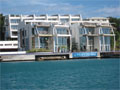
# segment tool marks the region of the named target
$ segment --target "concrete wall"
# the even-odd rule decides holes
[[[3,61],[35,61],[35,55],[5,55],[1,56],[2,60]]]

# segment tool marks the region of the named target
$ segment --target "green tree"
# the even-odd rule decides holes
[[[116,40],[116,50],[120,50],[120,18],[110,17],[108,17],[110,22],[111,24],[112,22],[112,26],[114,27],[115,36]],[[112,47],[113,45],[113,38],[111,38],[112,42],[111,40]]]
[[[4,31],[4,18],[3,14],[0,14],[0,41],[3,40],[4,40],[4,34],[5,36]]]

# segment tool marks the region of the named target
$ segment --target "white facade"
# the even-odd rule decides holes
[[[17,51],[18,47],[18,41],[0,41],[0,52],[7,51]]]
[[[5,18],[5,31],[6,29],[5,33],[6,31],[5,35],[5,39],[7,40],[11,40],[18,41],[18,26],[20,22],[25,21],[27,22],[28,19],[28,23],[33,22],[53,22],[51,23],[56,22],[57,22],[61,23],[60,22],[64,24],[65,23],[70,24],[70,25],[74,23],[79,23],[77,22],[82,21],[82,19],[81,15],[62,15],[56,14],[58,15],[52,15],[50,16],[46,14],[47,15],[6,15]]]
[[[28,32],[32,30],[32,28],[36,28],[33,26],[35,25],[39,27],[47,27],[51,30],[52,36],[49,36],[47,33],[47,36],[52,37],[56,37],[58,40],[58,38],[63,36],[64,37],[69,37],[70,40],[69,41],[70,47],[69,47],[71,50],[71,37],[77,44],[78,42],[78,47],[79,51],[82,51],[80,45],[83,44],[83,48],[82,46],[83,51],[96,51],[94,50],[101,51],[111,51],[110,42],[110,37],[114,37],[114,51],[115,49],[115,35],[112,27],[110,23],[108,18],[99,17],[95,17],[86,19],[82,19],[81,15],[62,15],[56,14],[58,15],[52,15],[50,16],[46,14],[46,15],[10,15],[5,16],[5,22],[6,34],[5,36],[6,40],[11,40],[18,41],[18,40],[20,41],[18,37],[20,34],[21,33],[17,30],[19,29],[19,30],[24,28],[24,30],[28,35],[25,36],[24,39],[28,40],[28,44],[27,48],[22,47],[21,49],[28,50],[32,48],[31,44],[32,42],[31,38],[33,37],[32,34],[32,32]],[[61,28],[63,27],[68,29],[69,33],[66,35],[56,34],[57,27]],[[60,49],[59,48],[59,45],[54,46],[54,44],[53,45],[51,45],[55,47],[52,48],[53,52],[60,52],[56,50]],[[109,30],[103,30],[103,28],[110,28],[110,33],[105,33],[102,31],[109,31]],[[79,39],[83,37],[85,37],[86,41],[83,41]],[[92,31],[90,32],[89,28],[90,28],[94,29],[92,34]],[[82,34],[80,34],[80,29],[84,29],[83,30]],[[45,34],[41,34],[41,36],[45,36]],[[38,45],[39,48],[42,46]],[[106,40],[108,41],[106,45]],[[102,38],[102,42],[101,44],[101,40]],[[20,42],[19,45],[17,46],[20,46]],[[72,33],[69,32],[71,31]],[[54,43],[56,42],[52,42]]]
[[[38,15],[40,16],[34,15],[9,15],[5,16],[5,24],[6,32],[6,36],[5,37],[7,41],[7,39],[12,40],[17,40],[18,36],[17,30],[18,32],[18,26],[21,21],[28,20],[32,20],[34,22],[33,20],[39,20],[38,23],[41,19],[41,21],[48,22],[59,22],[73,24],[71,23],[76,23],[82,20],[82,19],[81,15],[58,15],[60,14],[56,15],[48,16],[47,14],[45,15]]]

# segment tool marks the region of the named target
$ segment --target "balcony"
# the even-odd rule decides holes
[[[17,49],[18,47],[18,41],[0,41],[0,49]]]
[[[39,31],[39,36],[52,36],[52,33],[51,33],[47,31]]]

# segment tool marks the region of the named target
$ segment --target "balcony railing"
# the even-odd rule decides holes
[[[0,49],[17,49],[18,47],[18,41],[0,41]]]

